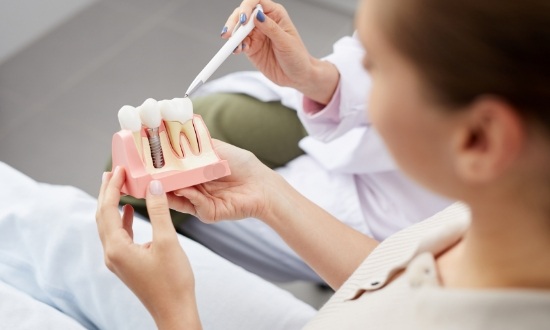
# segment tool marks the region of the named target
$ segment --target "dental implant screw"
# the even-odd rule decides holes
[[[153,164],[154,168],[161,168],[165,165],[160,139],[159,132],[159,128],[147,128],[147,135],[150,147]]]

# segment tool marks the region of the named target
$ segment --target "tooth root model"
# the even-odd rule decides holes
[[[119,119],[122,129],[113,135],[112,150],[113,168],[120,165],[126,169],[126,179],[121,191],[126,194],[139,198],[144,198],[149,184],[151,180],[160,180],[166,192],[172,191],[217,179],[230,174],[230,170],[227,161],[220,159],[213,146],[209,132],[202,118],[198,115],[193,115],[192,102],[187,98],[156,102],[154,99],[149,99],[136,109],[130,106],[122,107],[119,112]]]
[[[160,107],[157,101],[149,97],[139,108],[139,112],[142,123],[147,127],[147,135],[150,147],[153,164],[154,168],[162,168],[164,165],[164,157],[159,133],[159,129],[162,120],[160,111]]]
[[[143,159],[141,131],[142,127],[141,120],[137,109],[129,105],[125,105],[120,109],[118,113],[118,117],[121,129],[125,130],[129,130],[132,132],[137,150]]]
[[[173,148],[180,157],[184,157],[186,155],[183,151],[186,147],[181,145],[181,134],[183,133],[192,151],[196,156],[200,153],[198,140],[192,119],[193,117],[193,108],[191,100],[188,98],[175,98],[173,99],[160,101],[161,114],[169,134],[170,141]]]

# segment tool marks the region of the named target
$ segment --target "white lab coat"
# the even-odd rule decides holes
[[[285,105],[298,111],[299,116],[309,135],[299,142],[300,147],[307,153],[277,171],[302,193],[342,221],[362,232],[380,240],[401,229],[432,215],[449,205],[451,201],[435,195],[418,186],[407,178],[397,169],[382,140],[370,122],[365,108],[371,82],[362,65],[364,50],[356,36],[344,37],[335,43],[333,53],[323,59],[336,65],[340,73],[339,92],[324,110],[314,115],[308,115],[303,110],[303,95],[293,89],[277,86],[258,72],[237,72],[206,84],[197,94],[201,95],[219,92],[230,92],[247,94],[263,101],[280,101]]]

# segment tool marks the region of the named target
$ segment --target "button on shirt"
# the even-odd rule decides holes
[[[541,290],[507,289],[489,289],[483,290],[444,288],[439,284],[435,256],[459,241],[469,226],[469,211],[465,205],[457,203],[431,218],[395,234],[379,245],[321,310],[317,316],[307,325],[306,329],[482,329],[550,329],[550,292]]]

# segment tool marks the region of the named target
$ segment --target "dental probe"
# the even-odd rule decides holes
[[[255,8],[248,22],[243,25],[239,22],[233,31],[232,35],[227,41],[202,70],[193,81],[187,90],[184,97],[187,97],[198,89],[202,85],[206,82],[206,81],[221,65],[234,51],[242,42],[255,26],[255,18],[258,12],[263,10],[262,6],[259,3]]]

